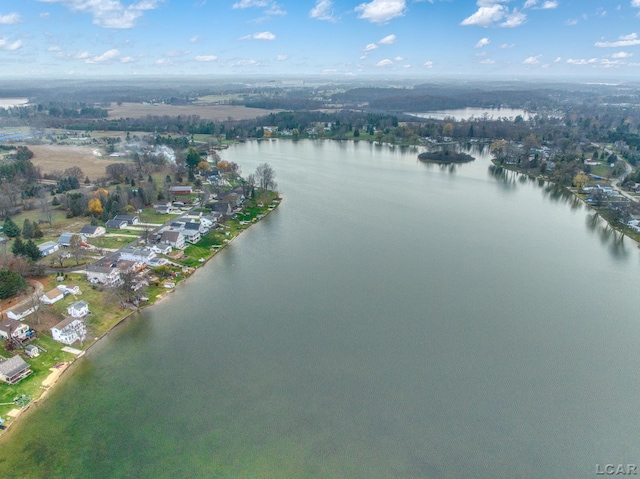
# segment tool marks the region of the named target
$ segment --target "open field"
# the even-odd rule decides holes
[[[66,145],[28,145],[29,149],[35,154],[31,161],[34,165],[41,168],[42,173],[50,173],[57,170],[62,171],[73,166],[77,166],[81,168],[84,174],[92,180],[104,176],[106,166],[122,160],[113,157],[105,156],[99,157],[93,153],[98,150],[94,147]]]
[[[200,105],[196,104],[190,105],[157,105],[134,103],[124,103],[120,105],[112,104],[109,108],[109,113],[108,118],[112,119],[127,118],[142,118],[149,115],[160,116],[197,115],[203,119],[212,120],[226,120],[230,119],[237,120],[252,119],[260,116],[264,116],[279,110],[269,110],[229,105]]]

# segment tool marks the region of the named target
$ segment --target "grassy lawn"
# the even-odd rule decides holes
[[[124,237],[114,236],[100,236],[102,237],[91,238],[87,238],[87,243],[99,248],[118,249],[130,243],[139,238],[139,236],[128,236]]]

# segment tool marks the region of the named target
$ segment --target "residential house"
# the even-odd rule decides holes
[[[199,231],[200,230],[189,229],[185,229],[180,232],[184,237],[186,242],[188,242],[194,244],[201,240],[201,235]]]
[[[137,273],[145,269],[146,263],[138,261],[126,260],[121,259],[116,263],[116,267],[120,272],[120,278],[124,274],[133,273]],[[153,265],[153,260],[150,260],[150,265]]]
[[[77,341],[84,341],[87,331],[86,326],[80,318],[69,317],[65,319],[52,328],[51,329],[53,339],[64,344],[70,345]]]
[[[60,245],[57,243],[52,241],[48,241],[38,245],[38,248],[43,256],[47,256],[57,251],[58,251]]]
[[[213,215],[208,215],[200,218],[200,223],[206,227],[210,229],[211,228],[217,223],[217,217]]]
[[[177,185],[169,187],[169,192],[174,195],[183,195],[192,194],[193,190],[191,186],[181,185]]]
[[[86,237],[84,234],[78,233],[74,233],[66,232],[61,235],[58,240],[58,244],[61,246],[66,247],[70,246],[71,238],[76,235],[80,236],[82,243],[86,245]]]
[[[172,250],[172,246],[168,244],[160,243],[157,244],[150,247],[155,253],[160,254],[168,255]]]
[[[209,232],[209,228],[205,226],[202,222],[198,223],[194,222],[186,222],[184,226],[185,231],[186,230],[197,230],[202,235],[206,234]]]
[[[170,203],[165,203],[167,204],[158,204],[153,206],[156,213],[161,214],[171,214],[176,212],[174,208]]]
[[[110,220],[106,221],[105,226],[109,229],[122,229],[126,228],[128,225],[127,221],[122,220],[117,220],[113,219],[115,220]]]
[[[16,384],[32,373],[29,364],[24,361],[19,355],[16,355],[11,358],[2,360],[0,363],[0,380],[11,385]]]
[[[86,268],[87,280],[94,284],[99,283],[108,286],[112,286],[118,284],[120,281],[120,273],[118,269],[114,267],[94,265],[91,265]]]
[[[64,298],[64,292],[58,288],[55,288],[45,293],[40,296],[40,301],[44,304],[50,305]]]
[[[0,337],[4,339],[12,338],[22,340],[26,339],[30,330],[29,326],[21,322],[9,319],[7,319],[0,322]]]
[[[18,305],[7,311],[6,312],[6,316],[11,319],[16,320],[20,320],[28,316],[36,311],[40,305],[27,303],[27,304]]]
[[[83,234],[87,237],[95,238],[96,237],[104,235],[106,232],[105,227],[101,226],[85,225],[80,231],[81,234]]]
[[[161,240],[162,243],[168,244],[174,248],[179,249],[184,249],[185,245],[185,237],[180,231],[170,230],[166,230],[162,233]]]
[[[141,262],[145,264],[149,264],[150,260],[156,257],[156,253],[149,248],[138,248],[129,246],[124,248],[120,252],[120,258],[124,260],[134,261]]]
[[[76,318],[82,318],[89,314],[88,303],[85,301],[77,301],[71,305],[67,308],[67,312],[71,317]]]
[[[116,215],[113,219],[117,221],[125,221],[130,225],[134,225],[140,223],[140,219],[138,216],[122,215]]]

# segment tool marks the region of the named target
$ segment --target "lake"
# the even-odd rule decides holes
[[[0,108],[10,108],[18,106],[26,106],[28,103],[28,98],[0,98]]]
[[[513,120],[518,116],[520,116],[527,121],[531,115],[523,109],[503,108],[485,108],[465,107],[467,108],[445,110],[441,110],[429,112],[406,113],[415,117],[443,120],[450,119],[457,121],[474,119],[478,120],[486,118],[488,120],[496,120],[506,118]]]
[[[29,411],[15,430],[1,438],[0,477],[219,478],[582,478],[595,476],[597,465],[640,463],[640,437],[637,416],[640,405],[640,332],[636,305],[640,250],[629,239],[620,242],[591,211],[558,189],[509,173],[493,171],[486,150],[472,150],[477,161],[453,167],[419,163],[416,150],[359,142],[266,140],[243,143],[221,152],[222,159],[237,162],[246,175],[266,160],[274,167],[284,201],[272,214],[247,230],[164,301],[130,318],[91,350],[42,403]]]

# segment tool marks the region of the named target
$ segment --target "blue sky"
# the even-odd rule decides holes
[[[372,0],[368,1],[322,0],[3,0],[0,4],[0,58],[3,76],[36,76],[73,77],[119,75],[256,75],[291,76],[299,74],[365,78],[374,75],[413,77],[501,76],[509,78],[568,76],[590,78],[640,78],[640,0]]]

